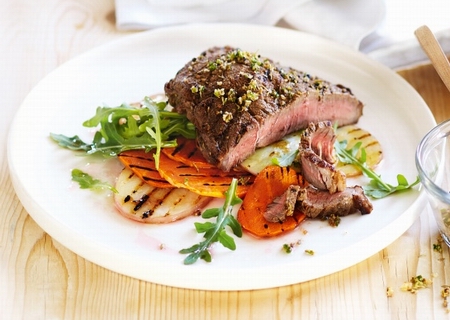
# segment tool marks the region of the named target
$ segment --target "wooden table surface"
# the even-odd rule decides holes
[[[445,247],[441,254],[432,250],[438,236],[436,226],[427,209],[411,228],[385,249],[356,265],[337,273],[307,282],[273,289],[235,292],[215,292],[181,289],[141,281],[112,272],[89,262],[65,248],[43,231],[25,211],[12,188],[6,157],[6,143],[8,128],[15,112],[27,94],[44,76],[64,62],[89,49],[131,34],[115,30],[114,0],[45,0],[40,1],[8,0],[2,2],[0,13],[0,91],[1,95],[0,140],[0,319],[262,319],[450,319],[450,315],[441,298],[441,285],[450,284],[449,250]],[[429,105],[438,122],[450,117],[450,96],[431,66],[427,64],[398,72],[417,89]],[[433,286],[413,294],[399,290],[401,285],[415,275],[433,276]],[[386,295],[387,286],[395,290],[392,298]]]

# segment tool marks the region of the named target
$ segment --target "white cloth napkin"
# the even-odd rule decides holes
[[[119,30],[142,30],[178,24],[197,22],[242,22],[260,24],[274,25],[292,9],[302,4],[312,0],[115,0],[116,8],[116,25]]]
[[[414,36],[413,31],[423,24],[427,24],[436,33],[445,51],[450,53],[450,23],[448,18],[449,0],[433,0],[433,6],[422,0],[409,0],[407,8],[403,0],[254,0],[115,0],[116,8],[116,25],[119,30],[144,30],[173,25],[195,22],[236,22],[282,26],[304,31],[327,38],[361,51],[392,68],[396,68],[423,61],[426,57]]]

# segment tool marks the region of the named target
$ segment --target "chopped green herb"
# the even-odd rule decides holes
[[[433,251],[440,253],[442,253],[442,247],[440,243],[436,243],[438,244],[433,244]]]
[[[81,170],[77,169],[73,169],[71,173],[73,181],[78,182],[79,185],[81,189],[89,189],[97,191],[97,190],[101,190],[108,189],[115,193],[119,192],[114,188],[114,187],[107,183],[94,178],[87,173],[86,173]]]
[[[306,252],[305,253],[309,255],[313,255],[316,253],[312,250],[308,249],[304,251]]]
[[[442,253],[442,244],[444,241],[441,235],[439,234],[437,238],[437,243],[433,244],[433,251],[440,253]]]
[[[288,254],[293,252],[291,251],[293,251],[295,247],[299,246],[301,243],[301,242],[299,239],[298,241],[290,243],[283,244],[282,249],[282,250]]]
[[[209,221],[202,223],[196,222],[195,226],[197,233],[204,233],[204,240],[203,241],[188,248],[180,250],[180,253],[185,254],[189,254],[184,260],[184,264],[189,265],[195,263],[199,258],[211,263],[212,259],[209,249],[214,242],[219,242],[225,247],[231,250],[236,250],[236,245],[234,239],[229,234],[228,236],[226,227],[229,226],[235,236],[242,237],[242,229],[239,223],[232,214],[233,206],[242,202],[242,200],[236,196],[237,179],[233,179],[228,189],[225,193],[225,201],[223,207],[219,208],[211,208],[203,212],[202,217],[207,219],[216,217],[216,222],[209,222]]]
[[[330,226],[335,227],[339,226],[339,225],[341,221],[341,217],[337,215],[333,214],[331,214],[326,218]]]
[[[211,71],[213,71],[217,69],[217,63],[215,62],[209,62],[207,68]]]
[[[255,92],[248,90],[246,94],[246,95],[248,99],[248,100],[253,101],[254,101],[258,100],[259,96],[259,94]]]
[[[409,189],[416,185],[420,182],[419,177],[412,183],[410,184],[404,176],[400,174],[397,175],[397,181],[398,185],[394,186],[383,181],[380,175],[377,174],[366,165],[366,154],[365,149],[361,147],[361,142],[356,143],[351,149],[346,149],[347,145],[347,141],[336,141],[335,147],[338,158],[341,162],[354,165],[360,168],[364,175],[370,179],[369,185],[364,188],[366,194],[373,198],[383,198],[393,193]],[[360,150],[360,156],[358,159],[357,155]]]
[[[284,252],[288,253],[288,254],[292,252],[293,248],[290,244],[283,244],[282,248]]]
[[[218,89],[214,89],[214,95],[218,98],[219,98],[223,96],[224,96],[225,92],[224,88],[216,88]]]

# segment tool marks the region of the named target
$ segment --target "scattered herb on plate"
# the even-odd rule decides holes
[[[341,217],[339,215],[335,214],[330,214],[330,215],[324,218],[328,223],[331,227],[338,227],[341,222]]]
[[[440,253],[442,253],[442,247],[440,243],[436,243],[434,244],[433,245],[433,251]]]
[[[111,185],[105,182],[100,181],[99,179],[95,179],[87,173],[86,173],[79,169],[73,169],[71,173],[73,182],[74,181],[78,183],[81,189],[90,189],[94,191],[103,190],[108,189],[117,194],[117,190]]]
[[[420,182],[419,177],[412,183],[410,184],[402,174],[397,174],[397,186],[392,185],[385,182],[381,179],[381,176],[376,173],[366,165],[366,153],[364,148],[362,148],[360,142],[356,143],[352,148],[346,149],[347,145],[347,141],[336,141],[335,145],[335,149],[338,157],[341,162],[354,165],[360,168],[364,175],[370,179],[369,185],[364,187],[365,193],[369,196],[376,199],[383,198],[393,193],[409,189],[416,185]],[[360,157],[356,156],[360,151]]]
[[[204,219],[216,218],[215,222],[208,221],[203,223],[198,222],[194,223],[197,233],[204,233],[204,240],[203,241],[188,248],[180,250],[180,253],[185,254],[189,254],[184,260],[184,264],[190,265],[196,262],[199,258],[211,263],[212,259],[209,249],[214,242],[219,242],[225,247],[231,250],[235,250],[236,246],[234,238],[227,234],[227,226],[229,226],[235,236],[242,237],[242,229],[239,223],[233,215],[232,212],[234,206],[242,202],[242,200],[236,196],[237,180],[234,178],[225,194],[225,201],[222,208],[211,208],[204,211],[202,215]]]
[[[296,242],[287,243],[283,244],[282,249],[285,253],[289,254],[292,253],[295,248],[301,244],[301,240],[297,240]]]

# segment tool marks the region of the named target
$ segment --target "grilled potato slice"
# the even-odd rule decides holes
[[[120,213],[126,217],[136,221],[147,223],[167,223],[175,221],[199,212],[212,200],[212,198],[199,195],[186,189],[180,188],[160,188],[149,185],[140,178],[129,169],[125,168],[119,176],[115,186],[118,191],[114,196],[115,204]]]
[[[338,141],[342,141],[346,140],[348,144],[346,149],[352,148],[356,143],[361,142],[361,147],[365,149],[366,153],[366,163],[369,168],[373,169],[380,163],[383,158],[383,151],[380,142],[372,135],[366,130],[362,129],[355,125],[349,125],[338,128],[336,133]],[[362,174],[361,170],[357,167],[353,165],[349,164],[344,164],[338,161],[336,168],[344,172],[347,177],[353,177]]]
[[[265,168],[270,165],[274,165],[274,159],[280,160],[281,159],[286,159],[290,165],[290,161],[294,160],[298,150],[301,137],[303,131],[298,131],[285,136],[281,140],[264,147],[258,149],[251,155],[241,163],[241,167],[246,170],[255,175],[256,175]]]
[[[292,161],[299,147],[300,139],[302,132],[300,131],[286,136],[281,140],[270,145],[259,149],[245,160],[240,166],[253,174],[257,174],[266,167],[273,164],[273,159],[286,159]],[[381,145],[377,139],[366,130],[362,129],[355,125],[347,125],[337,129],[336,133],[338,141],[346,140],[349,148],[353,147],[358,141],[362,143],[361,147],[365,148],[366,152],[366,161],[368,166],[372,169],[380,163],[383,157],[383,153]],[[358,167],[348,164],[338,163],[336,167],[345,173],[347,177],[353,177],[362,174]]]

